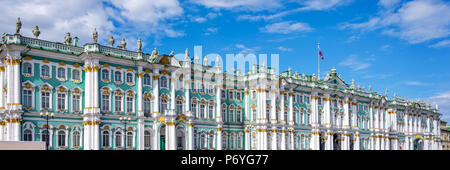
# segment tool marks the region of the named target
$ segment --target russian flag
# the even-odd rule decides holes
[[[318,53],[322,60],[324,60],[324,56],[322,54],[320,50],[319,51]]]

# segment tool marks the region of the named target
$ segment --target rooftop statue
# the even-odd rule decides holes
[[[125,50],[126,45],[125,38],[122,38],[122,42],[121,40],[120,44],[123,50],[124,49]]]
[[[69,31],[67,34],[66,32],[65,40],[65,44],[70,45],[72,41],[72,37],[71,39]]]
[[[138,48],[138,51],[136,52],[142,52],[142,45],[141,38],[138,38],[137,44]]]
[[[388,89],[386,88],[384,96],[387,96],[388,92]]]
[[[169,57],[174,57],[174,51],[172,49],[171,52],[169,55]]]
[[[40,27],[36,26],[35,27],[32,31],[32,32],[36,39],[37,39],[40,34],[39,28]]]
[[[19,34],[22,24],[20,18],[20,16],[17,20],[16,25],[16,34]]]
[[[114,47],[113,46],[115,42],[115,41],[113,37],[114,36],[110,36],[109,40],[108,38],[108,42],[110,45],[110,47]]]
[[[152,52],[150,59],[155,59],[158,55],[158,53],[157,48],[154,48],[154,50]]]
[[[96,30],[96,29],[95,27],[92,36],[93,34],[93,43],[96,44],[97,44],[98,40],[98,34]]]
[[[185,53],[185,61],[188,61],[189,59],[189,53],[188,48],[186,48]]]

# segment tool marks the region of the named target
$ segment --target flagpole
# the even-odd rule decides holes
[[[317,51],[318,57],[317,56],[318,62],[318,73],[317,80],[320,80],[320,57],[319,52],[318,53]],[[320,52],[320,42],[317,43],[318,47],[318,49]]]

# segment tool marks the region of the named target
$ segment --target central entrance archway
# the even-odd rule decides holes
[[[418,138],[414,140],[414,150],[423,150],[424,145],[423,140],[422,138]]]
[[[186,150],[186,139],[184,129],[180,128],[176,130],[176,142],[177,150]]]

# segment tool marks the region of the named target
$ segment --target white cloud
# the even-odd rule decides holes
[[[385,51],[391,48],[391,46],[386,44],[387,45],[382,45],[380,48],[380,50]]]
[[[378,5],[379,5],[385,8],[391,8],[397,5],[402,1],[400,0],[379,0]]]
[[[256,11],[269,10],[281,7],[282,5],[276,0],[191,0],[191,2],[201,5],[202,5],[208,8],[218,9],[237,10],[239,11],[244,10]]]
[[[426,83],[417,81],[409,81],[404,83],[407,85],[414,86],[427,86],[430,84]]]
[[[218,32],[218,28],[207,28],[205,31],[204,35],[208,36],[214,34],[216,34]]]
[[[250,15],[246,14],[244,15],[240,15],[237,20],[248,20],[252,21],[263,20],[270,20],[278,18],[295,13],[299,12],[308,11],[321,11],[333,9],[337,7],[345,5],[352,1],[353,0],[294,0],[294,2],[296,2],[301,5],[301,7],[288,10],[269,15]]]
[[[282,21],[284,22],[280,22],[267,25],[264,27],[260,28],[260,31],[270,33],[274,33],[287,34],[295,32],[308,32],[313,30],[314,29],[310,27],[309,24],[305,23],[288,21]]]
[[[125,3],[121,0],[111,0],[111,3],[120,10],[120,13],[125,17],[131,20],[136,21],[155,23],[161,20],[178,16],[182,14],[183,10],[179,4],[178,0],[154,0],[150,1],[144,0],[129,0]]]
[[[240,44],[236,44],[235,46],[239,51],[238,53],[245,55],[250,54],[255,54],[256,56],[256,51],[260,49],[260,47],[255,47],[251,48],[244,46],[246,45]]]
[[[340,66],[344,66],[349,68],[353,70],[354,71],[359,71],[367,68],[371,66],[372,64],[367,61],[369,60],[361,59],[360,59],[358,55],[350,55],[350,56],[346,58],[346,59],[339,63]],[[369,61],[373,61],[372,57]]]
[[[35,26],[39,26],[41,33],[39,38],[52,41],[63,42],[65,33],[70,32],[72,37],[76,36],[80,38],[80,44],[92,42],[92,32],[95,27],[98,31],[100,43],[105,43],[111,34],[116,38],[116,42],[120,41],[121,37],[125,37],[130,47],[135,47],[135,42],[129,41],[137,39],[137,36],[141,36],[145,40],[150,35],[154,35],[155,38],[184,36],[184,32],[175,30],[165,20],[179,16],[184,12],[177,0],[155,0],[150,2],[142,0],[133,0],[126,3],[115,0],[67,0],[63,1],[43,0],[26,1],[8,0],[2,0],[2,6],[9,6],[0,10],[0,26],[0,32],[15,33],[15,24],[17,17],[21,17],[22,24],[21,35],[32,37],[31,31]]]
[[[365,31],[370,31],[380,29],[384,34],[400,38],[407,41],[412,44],[416,44],[435,39],[444,38],[450,35],[450,12],[450,3],[439,0],[414,0],[409,2],[403,3],[400,7],[395,10],[391,9],[382,9],[377,16],[370,19],[366,22],[349,24],[347,22],[340,27],[344,29],[351,29]],[[396,3],[388,3],[384,1],[380,1],[379,5],[384,7],[398,4]]]
[[[425,99],[426,102],[430,102],[434,106],[436,104],[438,104],[438,106],[440,113],[444,114],[443,115],[442,119],[444,119],[448,121],[450,121],[450,91],[445,91],[447,92],[444,92],[437,94],[436,95]]]
[[[443,40],[435,44],[429,46],[429,47],[436,48],[446,48],[450,47],[450,40]]]
[[[288,52],[293,51],[293,49],[284,47],[282,46],[280,46],[276,48],[279,49],[277,50],[284,52]]]

